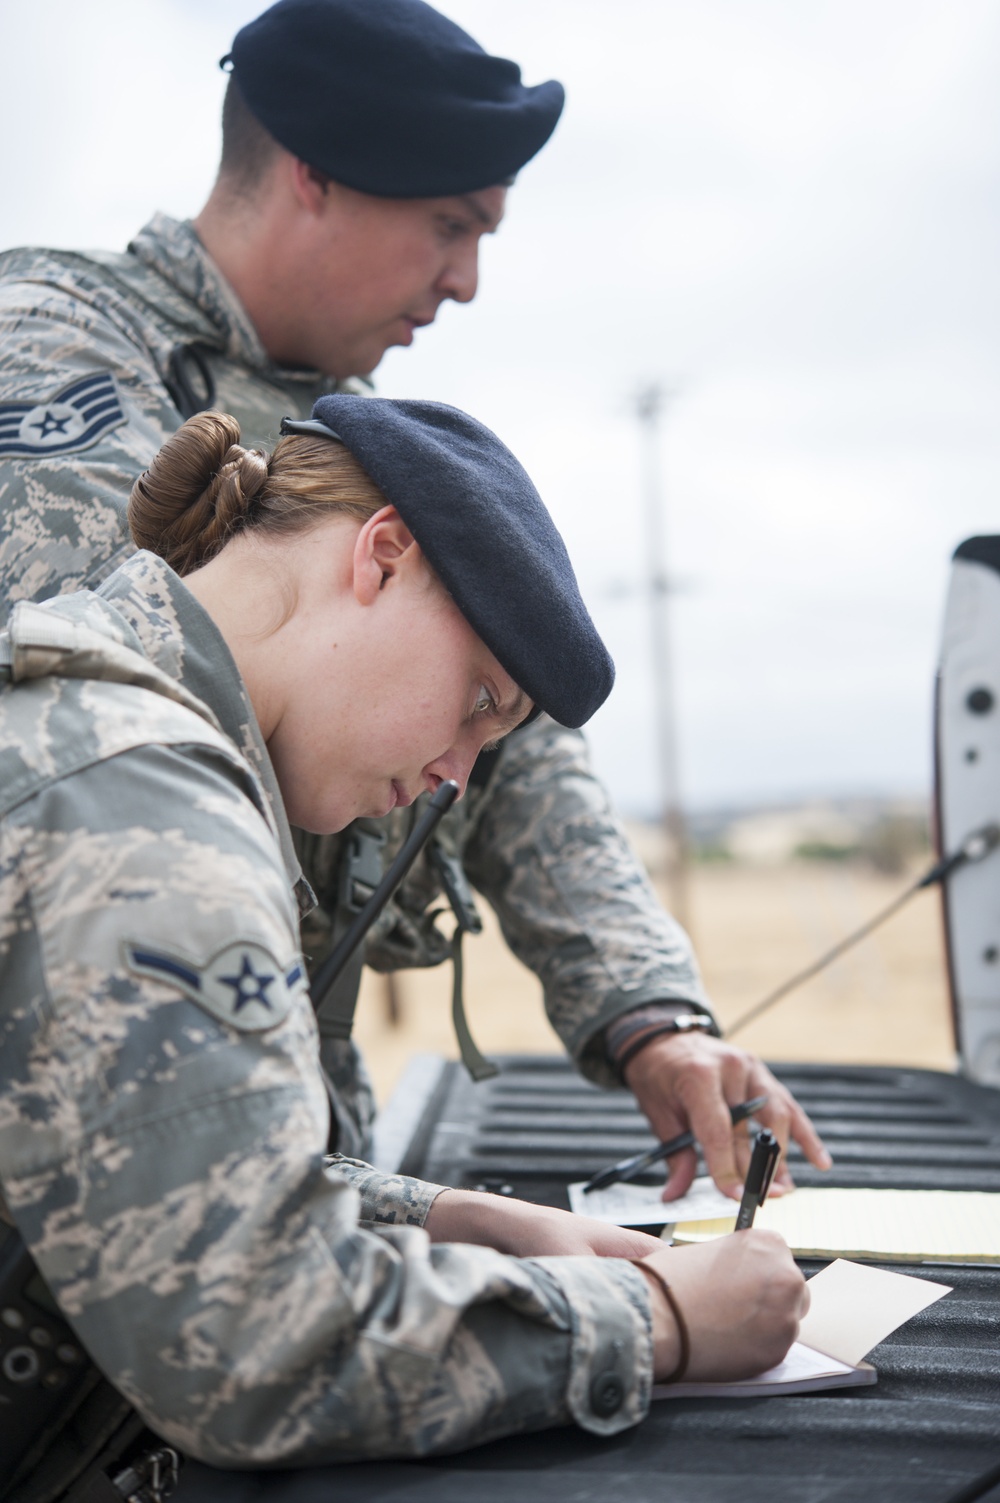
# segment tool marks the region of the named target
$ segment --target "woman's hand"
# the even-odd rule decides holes
[[[809,1304],[808,1288],[783,1239],[775,1233],[754,1228],[690,1247],[666,1248],[659,1239],[552,1208],[486,1193],[447,1189],[435,1199],[424,1225],[432,1241],[477,1243],[514,1256],[585,1255],[640,1259],[659,1272],[670,1286],[688,1328],[691,1356],[686,1375],[693,1380],[730,1380],[754,1375],[778,1363],[790,1347]],[[672,1311],[656,1280],[648,1279],[653,1313],[655,1377],[667,1376],[676,1368],[680,1349],[678,1328]]]
[[[677,1302],[689,1333],[690,1359],[684,1378],[702,1381],[734,1380],[755,1375],[780,1362],[797,1335],[799,1323],[809,1307],[809,1289],[784,1240],[774,1232],[750,1229],[695,1246],[659,1249],[642,1260],[664,1277]],[[658,1379],[676,1370],[680,1349],[677,1322],[656,1280],[648,1279],[653,1304],[654,1372]]]
[[[641,1258],[664,1247],[661,1241],[654,1237],[553,1208],[482,1192],[447,1189],[435,1198],[424,1224],[432,1242],[464,1242],[490,1246],[510,1255],[525,1257],[552,1255],[591,1255],[626,1258]]]

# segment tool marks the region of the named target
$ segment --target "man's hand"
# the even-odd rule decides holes
[[[657,1270],[671,1288],[688,1330],[691,1355],[685,1377],[695,1381],[724,1381],[753,1376],[780,1362],[797,1335],[799,1323],[809,1307],[809,1289],[786,1244],[776,1233],[751,1229],[695,1246],[660,1249],[642,1261]],[[656,1281],[649,1280],[653,1315],[654,1373],[657,1378],[669,1375],[678,1365],[680,1346],[676,1321]]]
[[[552,1255],[591,1255],[626,1258],[642,1258],[664,1246],[661,1241],[642,1232],[628,1230],[554,1208],[481,1192],[446,1189],[433,1202],[424,1224],[432,1242],[462,1242],[490,1246],[510,1255],[525,1257]]]
[[[790,1137],[799,1144],[808,1160],[821,1170],[831,1167],[831,1158],[803,1109],[757,1057],[718,1038],[699,1034],[671,1034],[652,1039],[625,1068],[625,1078],[661,1142],[690,1129],[701,1146],[708,1169],[720,1190],[738,1200],[752,1153],[745,1123],[733,1128],[728,1110],[741,1102],[765,1094],[769,1101],[754,1115],[776,1134],[783,1157],[770,1192],[780,1194],[794,1186],[785,1157]],[[687,1192],[696,1172],[696,1156],[693,1148],[670,1157],[669,1178],[662,1198],[668,1202]]]

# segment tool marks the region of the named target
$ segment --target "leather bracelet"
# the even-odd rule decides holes
[[[617,1017],[605,1029],[605,1050],[609,1062],[624,1085],[622,1067],[638,1054],[647,1042],[668,1032],[686,1032],[698,1029],[719,1037],[720,1030],[709,1012],[697,1004],[673,999],[663,999],[639,1006]]]
[[[662,1291],[676,1323],[678,1331],[680,1354],[678,1362],[673,1372],[657,1381],[667,1384],[680,1381],[687,1369],[690,1359],[690,1341],[687,1326],[671,1288],[661,1274],[647,1262],[641,1259],[628,1259],[632,1264],[659,1286]]]
[[[691,1002],[673,999],[643,1004],[631,1009],[613,1019],[605,1028],[604,1040],[608,1058],[613,1060],[628,1043],[651,1027],[664,1023],[670,1023],[679,1015],[701,1009]]]
[[[715,1032],[715,1025],[707,1014],[703,1014],[706,1023],[697,1025],[697,1031],[694,1027],[682,1028],[678,1027],[676,1018],[650,1028],[627,1046],[614,1061],[615,1067],[624,1082],[624,1068],[654,1039],[668,1034],[677,1035],[694,1031],[709,1033]]]

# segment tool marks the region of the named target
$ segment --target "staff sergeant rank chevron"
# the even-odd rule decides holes
[[[113,375],[105,371],[78,378],[45,401],[0,402],[0,454],[27,458],[78,452],[92,446],[105,431],[124,422],[125,417]]]

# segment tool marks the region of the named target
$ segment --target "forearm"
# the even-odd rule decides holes
[[[583,737],[542,719],[507,742],[465,854],[468,873],[495,908],[511,949],[542,979],[549,1018],[583,1072],[605,1086],[620,1083],[606,1055],[604,1031],[618,1017],[642,1004],[666,999],[705,1011],[707,1004],[689,938],[659,902],[609,804],[607,793],[592,772]]]
[[[218,1106],[211,1115],[243,1149],[220,1157],[212,1175],[171,1189],[143,1207],[128,1174],[102,1177],[101,1165],[127,1151],[141,1165],[185,1129],[205,1144],[205,1127],[195,1119],[120,1142],[106,1137],[58,1168],[63,1186],[87,1187],[78,1216],[65,1216],[57,1234],[32,1237],[32,1248],[89,1351],[155,1429],[188,1453],[218,1465],[303,1464],[450,1451],[506,1433],[574,1420],[597,1433],[609,1433],[640,1419],[646,1407],[652,1362],[648,1305],[627,1264],[588,1258],[517,1261],[485,1247],[429,1244],[424,1231],[398,1224],[373,1235],[356,1227],[356,1193],[336,1174],[288,1147],[306,1127],[300,1093]],[[593,1399],[594,1381],[611,1370],[619,1381],[620,1401],[609,1414]],[[33,1230],[23,1182],[4,1180],[23,1224]],[[80,1256],[100,1226],[99,1254]],[[72,1263],[69,1281],[57,1275]]]

